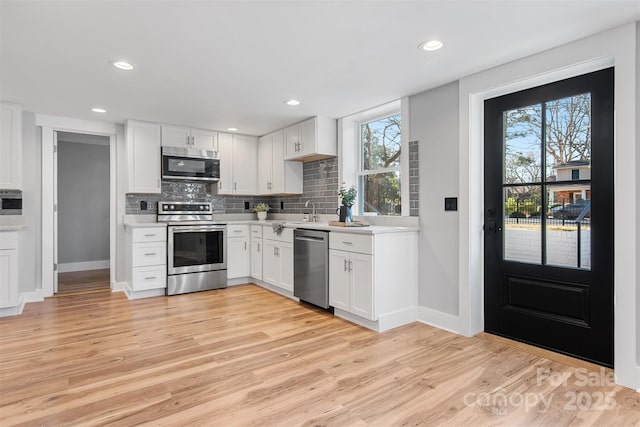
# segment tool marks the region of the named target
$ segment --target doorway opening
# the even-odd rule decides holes
[[[110,290],[110,138],[105,136],[66,132],[54,132],[54,237],[54,262],[58,269],[54,273],[54,292],[59,295]]]

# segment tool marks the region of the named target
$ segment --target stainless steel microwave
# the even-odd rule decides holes
[[[171,180],[204,181],[217,182],[220,178],[220,160],[215,157],[217,152],[199,149],[190,149],[178,147],[166,147],[161,147],[162,153],[162,179]]]

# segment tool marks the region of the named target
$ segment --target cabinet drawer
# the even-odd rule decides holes
[[[9,249],[14,249],[18,248],[18,231],[2,231],[0,234],[0,250]]]
[[[262,238],[263,236],[263,227],[259,225],[252,225],[251,228],[251,236],[255,238]]]
[[[285,228],[278,234],[274,232],[271,226],[266,226],[268,227],[263,227],[263,238],[266,239],[285,242],[293,243],[293,228]]]
[[[166,266],[153,266],[151,267],[138,267],[133,269],[132,286],[132,290],[136,291],[162,288],[166,287]]]
[[[166,243],[162,242],[158,242],[154,243],[138,243],[132,245],[132,266],[135,267],[143,266],[162,265],[166,265]]]
[[[330,249],[334,249],[373,255],[373,236],[343,233],[337,232],[331,232],[329,235],[329,245]]]
[[[145,227],[141,228],[133,228],[132,232],[132,239],[133,243],[152,242],[166,242],[166,236],[167,232],[166,227]]]
[[[249,234],[249,225],[227,225],[227,236],[228,238],[237,237],[247,237]]]

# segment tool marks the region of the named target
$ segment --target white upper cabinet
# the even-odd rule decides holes
[[[127,193],[161,193],[161,125],[153,123],[130,121],[126,122],[126,137],[128,170],[127,185]]]
[[[253,195],[257,194],[257,171],[258,141],[257,137],[219,133],[220,179],[218,185],[218,194]]]
[[[303,187],[303,166],[301,162],[287,161],[284,160],[284,131],[281,130],[260,138],[258,148],[258,190],[259,194],[301,194]]]
[[[22,189],[22,174],[21,170],[22,162],[22,111],[20,105],[0,103],[0,189],[13,189],[18,190]]]
[[[180,147],[196,149],[203,149],[211,151],[218,151],[218,133],[214,131],[162,124],[161,126],[162,130],[162,146]]]
[[[285,155],[285,160],[311,161],[331,157],[337,156],[337,127],[336,120],[322,117],[315,117],[288,127],[284,129]]]

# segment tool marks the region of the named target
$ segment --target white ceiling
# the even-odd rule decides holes
[[[475,1],[469,0],[421,1],[15,1],[0,0],[0,99],[21,104],[28,111],[65,116],[121,122],[128,118],[178,124],[220,130],[236,126],[240,133],[260,135],[315,114],[338,118],[469,75],[591,34],[640,19],[640,0],[560,1]],[[419,43],[433,37],[442,40],[446,47],[433,55],[416,50]],[[125,59],[137,66],[131,73],[115,69],[109,62]],[[298,98],[303,104],[294,108],[282,104],[286,98]],[[89,111],[95,105],[109,110],[102,115]]]

